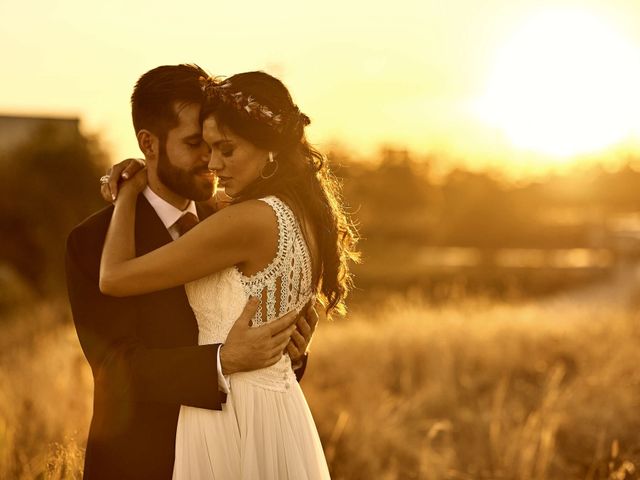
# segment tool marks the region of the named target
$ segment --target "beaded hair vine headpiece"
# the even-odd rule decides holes
[[[242,91],[232,92],[232,84],[230,80],[226,80],[220,81],[211,77],[206,78],[200,77],[201,88],[204,94],[210,99],[215,99],[226,105],[231,106],[240,112],[244,112],[248,116],[253,119],[266,124],[282,135],[288,123],[292,123],[296,125],[300,122],[305,126],[309,124],[310,120],[305,114],[301,113],[297,107],[294,107],[295,118],[291,119],[287,122],[281,112],[275,113],[268,107],[260,103],[251,95],[245,96]]]
[[[250,95],[245,97],[241,91],[235,92],[232,91],[232,85],[229,80],[219,81],[210,77],[208,78],[200,77],[201,87],[204,93],[208,98],[212,98],[232,107],[239,111],[243,111],[250,117],[261,122],[265,123],[280,133],[282,132],[283,121],[283,117],[281,113],[275,114],[266,106],[259,103]]]

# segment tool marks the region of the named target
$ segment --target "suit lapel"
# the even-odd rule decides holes
[[[172,238],[153,208],[143,195],[139,195],[137,203],[135,232],[136,252],[136,256],[141,256],[166,244],[172,241]]]
[[[153,208],[143,195],[139,195],[137,202],[135,232],[136,252],[136,256],[141,256],[166,244],[172,241],[171,236]],[[203,220],[214,213],[215,213],[210,205],[205,202],[196,202],[196,209],[199,220]]]
[[[149,293],[138,297],[137,307],[140,320],[137,327],[139,335],[147,341],[149,345],[160,346],[179,346],[196,345],[198,336],[197,324],[192,310],[189,305],[185,290],[183,286],[176,287]],[[146,254],[171,242],[172,238],[153,208],[143,195],[139,195],[136,210],[135,240],[136,244],[136,255],[140,256]]]
[[[214,213],[215,213],[213,209],[208,203],[204,202],[196,202],[196,208],[198,215],[199,221],[203,220]]]

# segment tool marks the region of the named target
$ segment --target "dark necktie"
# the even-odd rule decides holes
[[[196,225],[199,221],[197,217],[192,212],[187,212],[177,220],[174,224],[179,235],[180,236],[184,235],[188,231]]]

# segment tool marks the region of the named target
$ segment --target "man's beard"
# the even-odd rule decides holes
[[[162,183],[172,191],[183,197],[196,201],[205,201],[211,198],[214,192],[215,186],[215,182],[208,182],[197,175],[201,173],[209,171],[208,166],[202,166],[189,170],[185,170],[175,166],[169,160],[164,142],[160,142],[157,173],[158,177]]]

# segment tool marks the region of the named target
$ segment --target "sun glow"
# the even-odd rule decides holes
[[[560,159],[601,151],[629,137],[638,126],[640,113],[640,50],[601,18],[584,11],[554,10],[541,13],[530,18],[504,46],[498,54],[485,93],[475,105],[476,111],[485,122],[502,130],[513,145],[519,148],[544,154]]]

